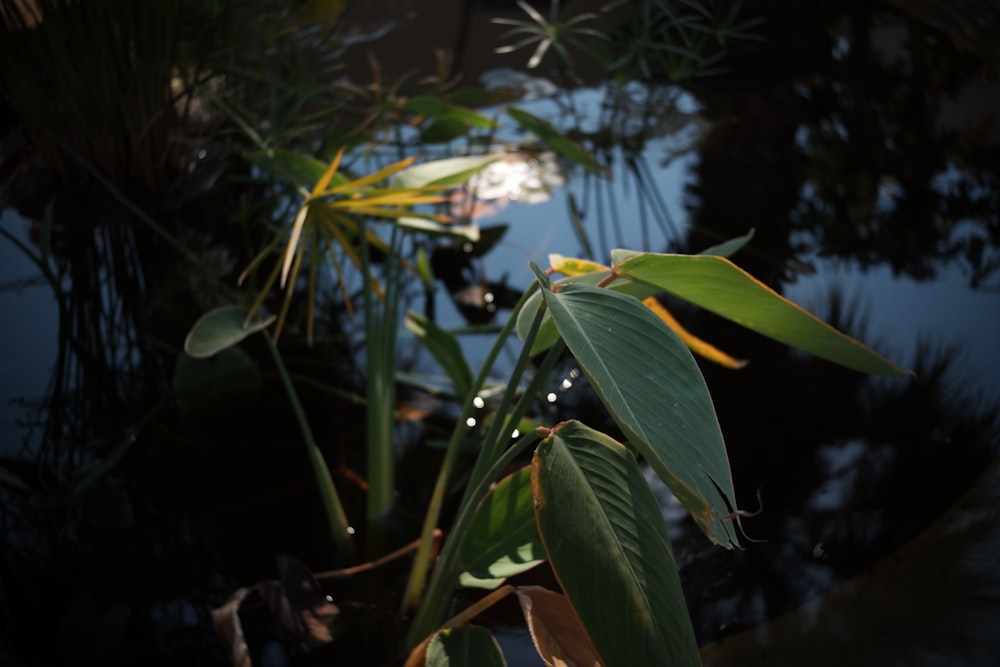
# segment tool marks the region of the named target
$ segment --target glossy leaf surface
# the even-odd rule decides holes
[[[902,375],[904,371],[858,341],[842,333],[777,293],[726,259],[718,256],[697,256],[645,253],[616,250],[612,252],[613,265],[618,274],[673,294],[756,332],[819,357],[861,372],[882,375]]]
[[[554,573],[605,667],[645,665],[699,665],[696,642],[659,505],[629,450],[618,442],[576,421],[558,425],[537,449],[532,462],[532,485],[538,529]]]
[[[462,545],[460,559],[463,569],[476,580],[484,580],[499,585],[503,579],[527,570],[544,561],[545,555],[537,534],[531,494],[530,469],[526,467],[500,481],[484,500],[474,515]],[[485,582],[476,587],[486,587]]]
[[[187,354],[195,358],[206,358],[242,341],[246,337],[267,327],[275,320],[274,316],[266,317],[255,315],[248,320],[248,310],[241,306],[232,305],[216,308],[206,313],[197,320],[186,338],[184,347]]]
[[[606,407],[631,444],[644,457],[712,541],[731,548],[737,544],[732,519],[721,519],[731,513],[727,501],[734,498],[733,484],[723,439],[707,387],[690,351],[660,319],[634,297],[582,284],[569,284],[557,292],[542,291],[559,332]]]

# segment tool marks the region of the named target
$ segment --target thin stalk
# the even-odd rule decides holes
[[[331,534],[338,551],[338,557],[344,560],[354,560],[356,552],[352,537],[353,531],[349,524],[327,464],[316,442],[290,376],[272,336],[265,330],[263,335],[274,360],[306,445],[306,449],[321,497]]]
[[[430,562],[433,533],[438,525],[448,484],[454,464],[458,457],[465,423],[474,410],[474,400],[480,388],[484,386],[489,373],[495,361],[516,323],[516,316],[535,289],[530,287],[522,296],[498,335],[473,385],[473,389],[466,398],[460,416],[452,433],[425,516],[421,537],[421,546],[416,555],[411,573],[407,582],[402,603],[402,612],[406,613],[418,607],[426,581],[427,572]]]
[[[390,248],[386,256],[385,297],[380,310],[369,279],[371,264],[367,230],[363,222],[360,228],[362,269],[364,276],[364,310],[367,347],[367,454],[368,460],[367,529],[367,545],[369,557],[374,557],[384,551],[389,516],[394,502],[394,459],[393,434],[395,419],[395,395],[397,320],[397,305],[400,286],[398,278],[398,257],[401,236],[398,226],[393,226]]]
[[[446,599],[458,570],[457,558],[466,533],[467,526],[478,506],[494,482],[517,456],[537,440],[537,434],[531,433],[524,436],[499,456],[498,452],[508,439],[498,436],[495,441],[487,440],[472,473],[456,517],[428,585],[427,591],[409,632],[408,639],[411,646],[432,630],[431,626],[444,615]],[[564,344],[561,340],[550,349],[526,390],[510,415],[500,420],[509,423],[514,423],[522,417],[564,349]],[[485,473],[477,474],[481,462],[490,460],[496,457]],[[534,336],[528,336],[525,347],[530,349]]]
[[[457,515],[431,577],[430,583],[408,634],[408,643],[412,646],[428,633],[443,615],[447,597],[457,571],[457,557],[467,526],[475,509],[488,491],[490,486],[508,464],[538,437],[534,433],[527,435],[505,451],[500,452],[508,441],[501,425],[513,423],[522,417],[562,351],[564,345],[560,343],[553,346],[510,415],[505,415],[506,409],[498,410],[494,426],[486,440],[474,467]],[[524,342],[524,350],[529,351],[540,326],[544,310],[540,309]],[[510,382],[501,401],[502,406],[509,405],[516,391],[516,383]],[[530,359],[530,353],[524,352],[519,359],[515,376],[519,376]],[[456,427],[456,433],[461,433],[465,415]]]
[[[483,498],[487,495],[494,480],[524,451],[538,440],[538,433],[532,432],[522,437],[499,458],[474,488],[470,486],[462,506],[457,515],[433,572],[425,596],[408,632],[406,647],[413,647],[434,630],[443,614],[446,601],[446,594],[450,591],[454,577],[458,569],[458,558],[466,530]]]

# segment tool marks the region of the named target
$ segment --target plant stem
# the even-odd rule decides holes
[[[352,532],[328,467],[315,440],[290,376],[272,336],[265,330],[263,335],[274,360],[306,445],[307,452],[317,483],[333,540],[338,550],[338,558],[342,560],[354,560],[356,552],[352,536]]]
[[[450,591],[453,579],[457,571],[457,560],[467,526],[472,519],[479,504],[489,491],[495,478],[526,449],[538,439],[538,434],[532,432],[522,437],[503,454],[490,469],[475,488],[470,487],[449,534],[437,563],[434,569],[424,597],[407,635],[407,647],[414,646],[430,633],[443,615],[446,594]]]
[[[367,446],[368,468],[367,519],[367,549],[369,558],[375,558],[385,550],[388,520],[394,501],[394,457],[393,434],[395,423],[395,391],[398,285],[399,256],[401,236],[398,226],[393,226],[390,249],[386,256],[385,297],[380,309],[373,292],[370,276],[371,264],[366,225],[362,221],[359,230],[364,281],[364,311],[367,348],[367,370],[366,374],[367,394]]]
[[[425,585],[430,558],[433,532],[437,528],[449,479],[459,452],[466,421],[472,414],[474,407],[474,400],[479,391],[484,385],[489,372],[505,342],[514,328],[517,314],[534,291],[534,287],[527,289],[513,310],[512,314],[499,333],[465,401],[448,445],[428,507],[421,534],[421,545],[416,555],[403,597],[401,611],[405,613],[417,608]]]

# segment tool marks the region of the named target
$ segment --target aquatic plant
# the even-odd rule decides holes
[[[720,255],[737,251],[747,238],[711,250],[718,254],[694,256],[614,251],[609,268],[589,261],[555,257],[549,273],[532,266],[537,278],[502,328],[482,369],[474,380],[455,340],[431,323],[411,315],[414,328],[464,396],[428,506],[401,605],[401,619],[410,619],[405,644],[409,665],[440,664],[434,656],[476,645],[477,660],[500,659],[495,646],[480,630],[461,627],[506,595],[517,595],[541,655],[547,659],[571,659],[568,650],[605,665],[649,664],[668,658],[672,664],[698,664],[696,645],[661,513],[636,460],[641,455],[678,498],[710,541],[730,549],[739,547],[738,524],[746,512],[736,507],[725,448],[707,388],[688,348],[646,299],[665,291],[779,341],[859,371],[887,375],[904,374],[898,367],[778,295]],[[621,443],[577,420],[515,433],[567,347],[626,438]],[[471,417],[482,401],[485,378],[503,345],[516,328],[522,339],[522,351],[483,436],[452,524],[441,526],[441,513]],[[563,593],[505,584],[505,579],[546,561],[552,569]],[[188,343],[204,338],[236,342],[257,328],[228,317],[222,336],[215,327],[195,326]],[[458,584],[496,590],[449,619],[452,597]],[[515,464],[533,445],[535,449],[529,466]],[[553,283],[549,274],[558,271],[572,275]],[[532,371],[530,358],[544,352],[544,358]],[[432,559],[443,529],[445,535],[438,558]],[[337,613],[329,613],[324,622],[333,628]]]

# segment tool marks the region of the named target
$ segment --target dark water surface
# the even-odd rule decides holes
[[[611,166],[613,179],[601,179],[544,159],[510,160],[496,182],[518,186],[516,198],[501,194],[478,223],[510,225],[498,246],[472,263],[481,296],[529,285],[528,259],[546,267],[549,253],[605,258],[614,247],[693,252],[754,230],[753,240],[733,260],[770,285],[915,373],[914,379],[871,379],[798,354],[711,316],[674,303],[685,327],[750,364],[739,372],[702,364],[730,453],[739,506],[762,511],[744,522],[744,550],[734,553],[708,545],[667,491],[658,487],[706,665],[1000,665],[1000,469],[997,462],[1000,389],[1000,60],[969,27],[978,21],[951,19],[943,3],[828,6],[761,2],[746,5],[765,16],[763,45],[731,54],[725,73],[682,87],[656,82],[615,87],[589,72],[585,84],[568,92],[545,81],[559,78],[544,65],[530,73],[536,90],[558,92],[521,105],[577,135]],[[322,524],[299,445],[276,425],[289,423],[283,395],[265,370],[250,371],[239,386],[254,389],[246,401],[230,386],[217,403],[179,406],[184,416],[147,420],[174,368],[175,344],[204,307],[171,296],[171,271],[147,286],[160,295],[149,302],[124,298],[111,268],[90,277],[64,274],[63,289],[91,281],[90,309],[59,306],[37,271],[8,239],[0,239],[0,304],[7,315],[0,337],[0,488],[3,554],[0,558],[0,665],[83,664],[227,664],[208,615],[235,589],[272,576],[276,552],[322,564],[330,550],[312,536]],[[472,13],[431,21],[440,32],[459,30],[439,42],[466,55],[455,67],[472,79],[513,75],[530,53],[476,57],[473,45],[494,44],[484,17],[517,13],[471,2]],[[341,53],[353,76],[364,77],[365,49],[378,53],[387,80],[410,63],[424,13],[400,4],[408,20],[358,22],[367,38]],[[306,398],[334,458],[351,462],[351,444],[363,441],[354,408],[319,392]],[[583,382],[553,385],[552,419],[602,414]],[[463,310],[441,292],[434,301],[438,320],[448,325],[506,317],[508,310]],[[513,630],[503,641],[510,665],[538,665],[525,634]],[[67,495],[92,469],[92,451],[112,452],[122,466]],[[212,280],[234,261],[204,251],[203,278],[184,272],[187,287]],[[83,370],[60,374],[70,386],[55,387],[61,349],[72,349],[78,368],[104,368],[100,383]],[[155,312],[166,329],[138,333],[124,325],[133,309]],[[9,207],[0,226],[33,249],[25,220]],[[331,342],[318,355],[325,368],[344,368],[351,352]],[[481,339],[469,338],[466,351],[474,368],[485,353]],[[305,348],[291,348],[292,368],[308,376]],[[436,372],[431,361],[418,355],[409,370]],[[164,255],[137,240],[133,251],[146,258]],[[162,355],[157,370],[142,364],[144,355]],[[122,263],[109,250],[100,261]]]

